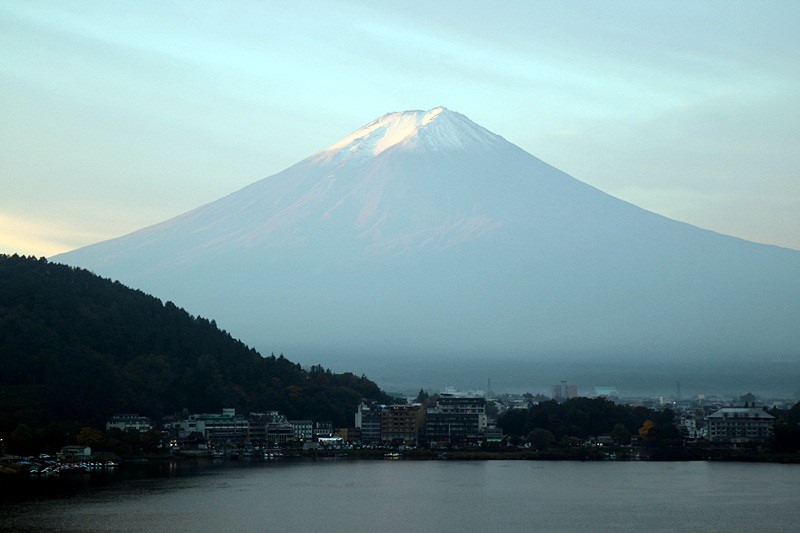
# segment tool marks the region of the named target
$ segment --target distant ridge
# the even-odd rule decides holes
[[[800,360],[800,252],[725,236],[659,216],[604,193],[561,172],[458,113],[439,108],[386,114],[296,165],[183,215],[125,236],[58,256],[53,260],[84,267],[180,303],[194,312],[214,316],[235,334],[267,351],[312,354],[330,365],[346,357],[388,361],[401,357],[462,359],[512,357],[532,363],[546,359],[567,361],[634,360],[685,361]]]

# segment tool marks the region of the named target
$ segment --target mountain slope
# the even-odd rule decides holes
[[[453,111],[440,109],[387,114],[322,151],[277,174],[181,216],[131,234],[56,257],[58,261],[83,266],[183,304],[194,311],[215,316],[227,328],[261,348],[316,355],[329,363],[346,353],[389,358],[398,355],[482,357],[514,356],[533,361],[551,358],[586,360],[608,357],[720,358],[739,357],[797,358],[800,341],[800,253],[721,235],[662,217],[612,197],[561,172]]]
[[[371,381],[348,374],[331,374],[318,368],[309,373],[283,357],[263,357],[204,318],[192,316],[175,306],[88,272],[31,258],[0,255],[0,434],[5,434],[20,423],[39,428],[53,422],[77,422],[103,427],[108,416],[121,412],[137,412],[158,419],[186,408],[193,412],[217,412],[224,407],[234,407],[243,412],[276,409],[291,417],[333,421],[338,425],[348,424],[362,396],[389,400]]]

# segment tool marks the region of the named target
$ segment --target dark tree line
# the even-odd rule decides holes
[[[352,424],[352,414],[362,396],[385,402],[391,401],[371,380],[348,373],[336,374],[317,366],[308,371],[281,355],[265,357],[217,327],[215,321],[193,316],[174,305],[81,269],[50,263],[43,258],[0,255],[0,436],[9,434],[21,424],[36,433],[76,424],[103,427],[109,414],[133,411],[157,419],[185,408],[192,412],[217,412],[223,407],[233,407],[242,412],[275,409],[291,417],[333,421],[337,425]]]
[[[800,401],[791,408],[787,410],[772,410],[771,414],[776,417],[772,445],[774,451],[781,453],[793,453],[800,452]]]
[[[566,445],[579,440],[608,434],[617,444],[626,444],[632,436],[640,436],[642,444],[658,446],[677,444],[682,437],[674,424],[674,413],[670,410],[654,410],[643,407],[619,405],[604,399],[574,398],[560,404],[550,400],[541,402],[526,409],[515,409],[507,411],[498,417],[498,423],[505,433],[518,440],[526,439],[539,449]],[[770,442],[771,451],[782,453],[800,453],[800,401],[790,409],[769,411],[776,417],[773,436]]]
[[[499,415],[498,424],[508,435],[518,438],[531,438],[543,447],[549,444],[567,444],[570,440],[607,435],[624,444],[634,434],[652,442],[681,437],[673,422],[674,414],[671,410],[656,411],[647,408],[616,404],[603,398],[574,398],[561,403],[550,400],[541,402],[526,409],[513,409]]]

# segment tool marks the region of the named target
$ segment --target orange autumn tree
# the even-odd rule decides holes
[[[644,421],[642,427],[638,431],[640,437],[644,438],[648,438],[651,436],[650,433],[656,426],[656,425],[652,420],[648,419]]]

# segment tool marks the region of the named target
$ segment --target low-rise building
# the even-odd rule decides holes
[[[707,434],[703,419],[702,418],[698,420],[692,413],[683,413],[677,416],[677,426],[686,439],[693,441],[700,439],[706,438]]]
[[[124,431],[133,430],[141,432],[145,432],[152,429],[152,424],[150,418],[145,416],[141,416],[137,414],[115,414],[106,422],[106,430],[117,429]]]
[[[295,432],[293,426],[287,422],[277,422],[275,423],[271,423],[266,426],[266,444],[273,447],[286,445],[288,443],[294,440]]]
[[[352,444],[356,444],[361,442],[361,432],[360,428],[350,427],[345,428],[337,428],[334,433],[334,437],[340,437],[344,442]]]
[[[57,456],[62,460],[82,460],[88,458],[92,455],[91,447],[79,445],[68,445],[63,447],[62,447]]]
[[[313,432],[313,436],[316,440],[321,437],[331,437],[333,434],[333,425],[331,421],[319,421],[314,423]]]
[[[498,443],[502,441],[503,437],[503,433],[502,428],[496,427],[487,427],[484,432],[484,436],[485,442],[490,443]]]
[[[248,442],[250,438],[250,426],[248,418],[235,413],[235,409],[225,408],[221,414],[212,414],[206,413],[189,415],[188,418],[179,420],[172,423],[172,429],[180,440],[197,433],[202,434],[205,440],[211,444],[243,444]]]
[[[313,436],[313,420],[289,420],[288,422],[293,428],[294,436],[294,440],[303,442],[312,440]]]

